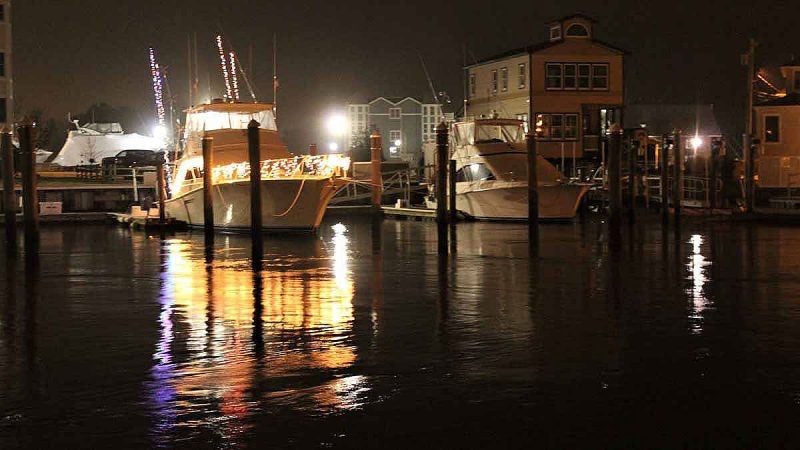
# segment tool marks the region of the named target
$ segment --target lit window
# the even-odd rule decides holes
[[[498,89],[498,75],[497,70],[492,70],[492,94],[496,94]]]
[[[522,63],[518,65],[518,85],[519,89],[524,89],[526,86],[526,63]]]
[[[393,143],[396,141],[401,140],[401,131],[399,130],[390,130],[390,136],[389,134],[390,142]]]
[[[501,87],[503,92],[506,92],[508,89],[508,71],[507,67],[500,68],[501,72]]]
[[[608,89],[608,64],[592,64],[592,88],[595,89],[605,90]]]
[[[390,108],[389,111],[389,118],[392,119],[400,119],[401,117],[401,108]]]
[[[522,113],[520,114],[516,114],[516,118],[517,120],[521,120],[523,123],[523,128],[525,133],[529,132],[528,131],[528,114],[526,113]]]
[[[562,89],[562,66],[559,64],[546,64],[546,89]]]
[[[764,134],[765,142],[777,143],[780,142],[780,116],[770,115],[764,117]]]
[[[537,131],[541,139],[551,139],[555,140],[568,139],[576,139],[578,130],[578,114],[537,114]]]

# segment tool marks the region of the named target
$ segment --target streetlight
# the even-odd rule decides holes
[[[703,143],[702,139],[698,136],[697,135],[690,139],[690,144],[693,150],[697,151],[702,145]]]
[[[348,118],[341,114],[336,113],[329,116],[326,120],[325,125],[329,134],[333,137],[334,141],[328,144],[328,148],[331,153],[337,152],[339,149],[339,140],[345,136],[349,130]]]
[[[330,153],[334,153],[338,151],[339,147],[338,143],[336,142],[331,142],[328,144],[328,148]]]

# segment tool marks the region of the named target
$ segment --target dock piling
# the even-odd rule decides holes
[[[668,167],[669,157],[669,152],[671,144],[671,138],[669,134],[664,134],[662,137],[661,147],[659,156],[660,158],[660,195],[662,224],[666,226],[669,222],[669,177]]]
[[[8,253],[16,253],[17,232],[16,227],[16,213],[17,207],[14,178],[15,174],[14,163],[14,151],[12,143],[12,131],[3,131],[0,140],[0,146],[2,150],[3,201],[4,207],[6,242]]]
[[[608,182],[609,210],[609,224],[613,231],[618,229],[621,223],[622,207],[622,183],[621,172],[622,134],[622,130],[619,125],[615,124],[608,129],[609,140],[608,165]]]
[[[439,254],[444,254],[448,253],[447,204],[447,175],[449,155],[448,140],[448,126],[442,121],[436,128],[436,181],[436,217],[438,232],[438,248]]]
[[[753,187],[754,175],[754,160],[752,138],[748,132],[743,135],[743,153],[745,166],[744,181],[744,200],[745,212],[752,213],[754,204],[754,191]]]
[[[253,248],[253,262],[260,262],[263,254],[262,225],[261,177],[260,152],[260,136],[259,123],[254,119],[248,123],[248,150],[250,169],[250,203],[251,225],[251,236]]]
[[[629,223],[634,223],[636,218],[635,216],[636,202],[636,165],[640,143],[635,137],[632,137],[629,145],[628,156],[628,215]]]
[[[370,134],[371,175],[372,193],[371,201],[372,205],[375,210],[380,210],[381,206],[382,192],[383,187],[381,169],[382,138],[380,132],[376,130]]]
[[[33,134],[36,126],[30,122],[19,126],[17,130],[20,148],[20,157],[22,173],[23,201],[23,214],[26,248],[38,245],[39,239],[39,221],[37,179],[35,161],[35,153],[33,143]]]
[[[166,208],[165,203],[167,199],[166,179],[165,172],[165,164],[163,160],[159,160],[157,167],[157,185],[159,201],[159,225],[163,228],[166,224]]]
[[[206,243],[213,243],[214,237],[214,215],[212,181],[213,153],[213,137],[202,137],[203,169],[203,195],[204,217],[204,230]]]
[[[448,199],[449,221],[452,226],[457,222],[456,193],[456,161],[451,159],[450,159],[448,169],[448,190],[449,194]]]
[[[676,223],[680,221],[683,195],[683,168],[682,145],[682,138],[680,129],[673,132],[674,158],[674,174],[673,178],[674,185],[673,189],[674,215]]]
[[[535,133],[530,133],[526,136],[527,154],[527,170],[528,192],[528,226],[529,244],[531,248],[538,247],[539,235],[539,225],[538,221],[539,217],[538,206],[538,185],[537,160],[538,156],[537,151],[537,142]]]
[[[318,154],[318,148],[317,144],[310,144],[309,147],[309,156],[317,156]]]
[[[710,178],[707,189],[709,192],[710,206],[712,210],[717,209],[717,191],[716,187],[718,183],[719,175],[718,162],[722,145],[720,138],[713,138],[711,144]]]

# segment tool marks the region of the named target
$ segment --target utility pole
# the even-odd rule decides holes
[[[755,53],[756,41],[752,38],[749,39],[749,47],[746,59],[748,69],[747,84],[748,82],[747,89],[748,100],[747,109],[747,124],[746,133],[752,135],[755,133],[753,121],[753,89],[755,69]]]

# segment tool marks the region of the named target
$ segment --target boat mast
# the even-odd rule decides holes
[[[277,33],[274,33],[273,36],[273,103],[273,113],[277,118],[277,91],[278,87],[277,66]]]

